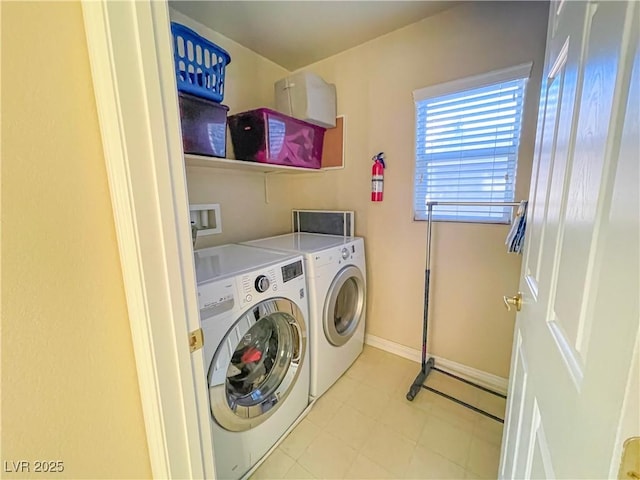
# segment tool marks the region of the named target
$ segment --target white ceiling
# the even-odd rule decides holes
[[[172,0],[169,5],[184,14],[280,65],[291,71],[305,66],[442,11],[455,5],[455,1],[270,1],[200,1]]]

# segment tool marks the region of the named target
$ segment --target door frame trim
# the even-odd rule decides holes
[[[119,251],[152,473],[155,478],[211,478],[215,477],[206,392],[202,349],[191,354],[188,347],[188,332],[199,327],[199,322],[185,174],[180,131],[176,84],[173,69],[168,7],[166,2],[82,0],[83,15]]]

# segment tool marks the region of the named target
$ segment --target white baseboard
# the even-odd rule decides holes
[[[508,379],[491,374],[438,356],[431,355],[427,353],[427,357],[434,358],[436,366],[441,369],[477,384],[504,394],[507,393]],[[413,361],[419,363],[421,362],[421,351],[373,335],[365,334],[365,343],[371,346]]]

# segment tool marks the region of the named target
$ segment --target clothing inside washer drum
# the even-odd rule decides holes
[[[236,405],[251,406],[258,404],[277,389],[283,376],[284,371],[288,368],[294,352],[284,347],[292,344],[293,338],[290,330],[287,325],[293,319],[286,313],[272,313],[251,327],[237,346],[227,370],[226,379],[227,399],[230,406]]]

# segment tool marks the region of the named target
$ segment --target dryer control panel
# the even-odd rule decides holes
[[[340,264],[353,262],[355,258],[359,258],[363,253],[361,242],[354,241],[341,246],[330,249],[320,252],[314,254],[313,259],[315,266],[318,267],[329,264]]]

